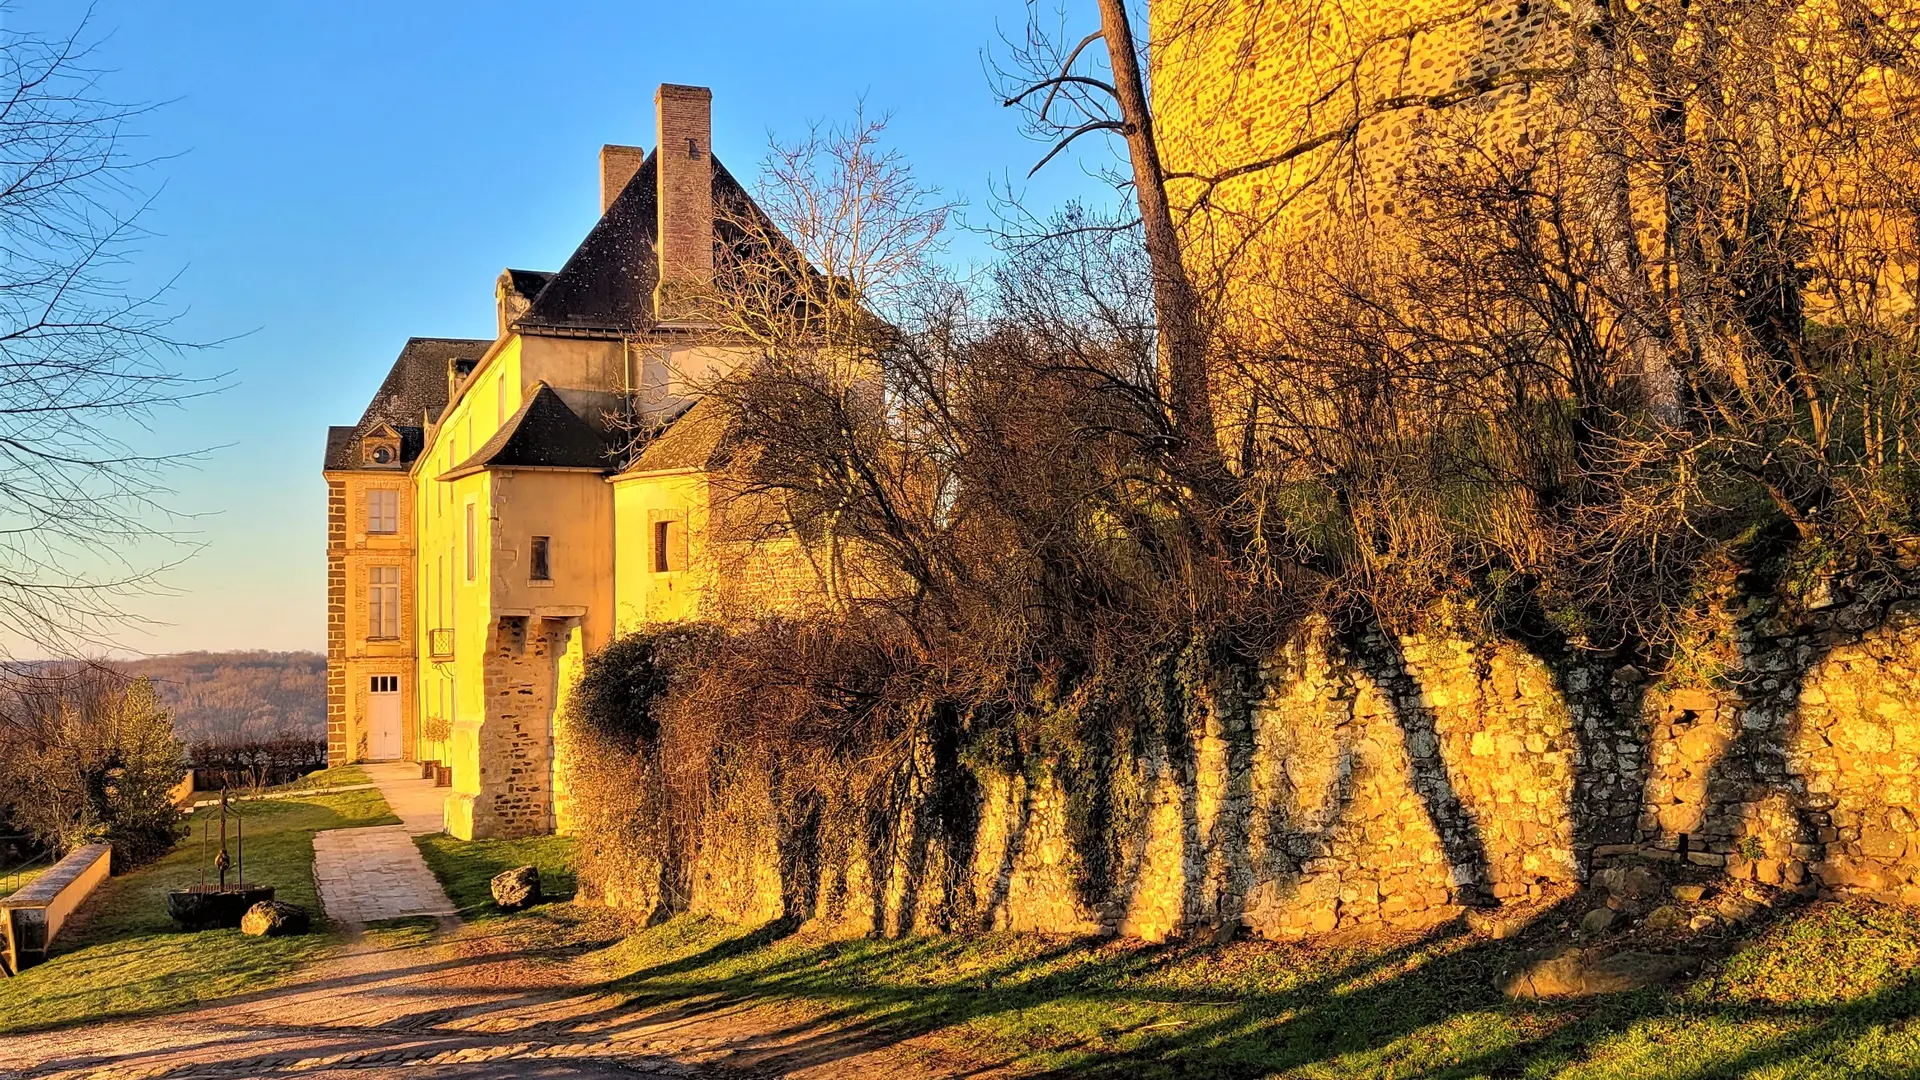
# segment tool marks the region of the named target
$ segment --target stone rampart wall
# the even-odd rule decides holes
[[[1114,765],[1108,872],[1094,883],[1071,825],[1075,795],[1045,760],[1009,769],[941,764],[930,748],[919,755],[884,801],[850,814],[795,803],[769,775],[735,776],[697,827],[684,907],[737,920],[819,919],[860,931],[987,927],[1158,938],[1231,924],[1268,937],[1292,937],[1357,925],[1429,926],[1473,908],[1534,899],[1609,865],[1637,860],[1686,861],[1773,884],[1863,891],[1885,900],[1920,904],[1920,835],[1915,825],[1920,749],[1920,606],[1831,608],[1791,632],[1757,601],[1701,651],[1718,658],[1709,676],[1654,680],[1638,668],[1597,658],[1538,655],[1513,642],[1473,642],[1460,637],[1305,634],[1267,659],[1250,691],[1220,692],[1193,728]],[[644,906],[657,901],[643,889],[608,889]]]

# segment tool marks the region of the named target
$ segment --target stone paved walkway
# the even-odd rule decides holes
[[[401,825],[321,831],[314,836],[315,874],[322,907],[335,921],[353,924],[417,915],[452,916],[456,909],[422,859],[412,837],[442,831],[440,807],[446,791],[419,777],[419,767],[402,763],[364,765],[364,770],[402,821]]]

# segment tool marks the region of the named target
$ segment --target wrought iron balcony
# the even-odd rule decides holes
[[[431,629],[428,634],[429,655],[431,659],[451,659],[454,655],[454,631],[450,628]]]

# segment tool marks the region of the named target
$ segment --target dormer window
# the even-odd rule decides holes
[[[398,467],[400,460],[400,433],[390,425],[382,423],[376,426],[363,438],[361,450],[363,462],[368,466],[385,468]]]

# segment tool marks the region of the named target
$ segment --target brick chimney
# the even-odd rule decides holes
[[[640,167],[645,157],[644,148],[616,145],[604,145],[600,152],[600,203],[603,216]]]
[[[711,92],[709,88],[662,84],[657,92],[658,253],[661,273],[655,296],[656,317],[661,322],[692,321],[700,291],[711,282],[713,271],[713,225],[711,133]]]

